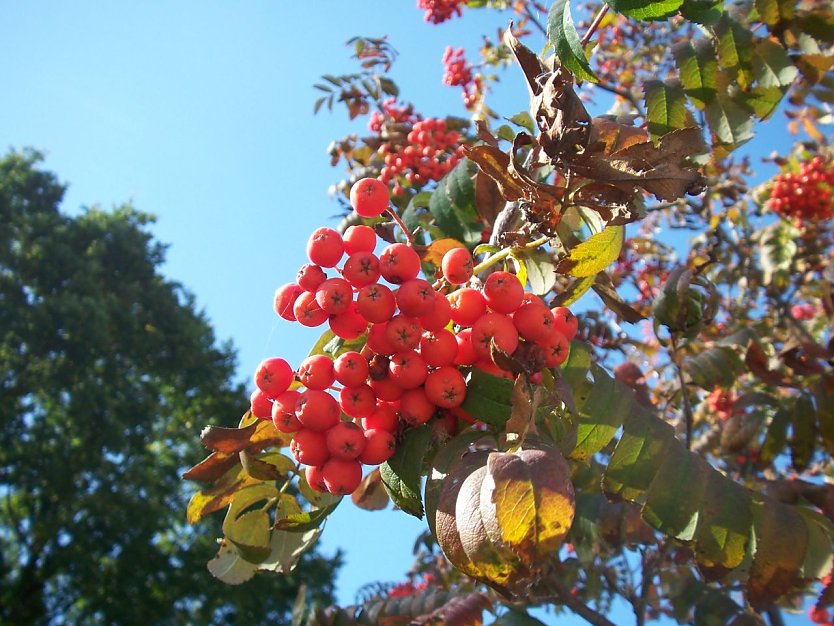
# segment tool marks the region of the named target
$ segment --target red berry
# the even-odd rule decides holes
[[[498,348],[508,354],[512,354],[518,346],[519,341],[518,332],[512,320],[505,315],[498,313],[488,313],[479,318],[472,327],[471,341],[477,355],[482,358],[491,358],[491,344],[493,340]]]
[[[534,303],[529,303],[521,306],[513,315],[513,322],[520,335],[526,339],[532,341],[544,341],[552,331],[555,323],[553,315],[548,308],[540,304]]]
[[[387,337],[387,323],[380,324],[373,324],[370,329],[366,343],[367,347],[375,353],[379,355],[391,356],[398,350]]]
[[[439,367],[451,364],[457,355],[458,345],[454,334],[444,328],[436,331],[424,333],[421,339],[420,346],[420,354],[428,365],[432,367]]]
[[[342,238],[337,231],[326,227],[321,227],[315,230],[308,241],[307,248],[307,255],[313,263],[322,267],[335,267],[340,260],[344,252],[344,246]]]
[[[466,327],[471,327],[481,316],[485,314],[487,306],[483,296],[480,291],[470,288],[462,288],[450,294],[448,298],[451,308],[451,318],[454,323]]]
[[[367,320],[359,313],[357,305],[353,302],[344,313],[336,315],[331,315],[329,319],[329,325],[334,334],[344,340],[352,340],[358,338],[367,330],[368,324]]]
[[[390,432],[396,431],[399,423],[397,412],[391,404],[384,402],[379,402],[374,412],[370,415],[362,419],[362,425],[365,430],[378,429],[384,430]]]
[[[335,380],[333,361],[327,355],[319,354],[309,356],[305,358],[298,370],[298,376],[301,383],[309,389],[324,390],[331,386]]]
[[[420,425],[425,423],[431,418],[435,411],[436,407],[430,400],[423,388],[419,388],[404,391],[400,399],[400,416],[407,425],[412,426]]]
[[[275,293],[273,303],[273,310],[281,317],[289,321],[296,321],[296,317],[293,311],[294,305],[298,297],[303,291],[301,287],[294,283],[288,283],[278,288]]]
[[[410,350],[415,348],[419,345],[422,329],[417,319],[401,315],[396,315],[387,323],[385,333],[386,337],[392,346],[398,351]]]
[[[416,278],[403,283],[396,292],[395,296],[397,304],[402,314],[411,317],[419,317],[425,315],[430,315],[434,307],[436,299],[436,293],[429,282],[422,279]]]
[[[449,323],[451,319],[451,307],[448,300],[445,295],[435,291],[434,296],[435,300],[434,305],[429,313],[419,317],[420,323],[424,330],[431,331],[436,331],[445,328]]]
[[[420,260],[419,256],[413,249],[406,245],[401,243],[394,243],[385,248],[380,255],[380,267],[383,278],[389,282],[395,284],[400,284],[409,280],[416,278],[420,270]]]
[[[404,390],[394,381],[388,377],[378,379],[370,378],[369,385],[378,399],[387,402],[393,402],[399,400],[402,396]]]
[[[296,417],[295,410],[298,400],[301,394],[295,390],[290,390],[278,395],[274,400],[272,406],[272,419],[273,423],[278,430],[285,433],[290,433],[298,431],[302,426]]]
[[[355,183],[351,188],[350,195],[350,203],[354,210],[362,217],[378,217],[388,208],[390,198],[387,186],[377,179],[373,178],[363,178]]]
[[[570,350],[570,344],[567,338],[561,332],[553,330],[545,340],[538,344],[544,349],[545,355],[545,366],[550,368],[560,366],[568,357]]]
[[[326,280],[320,285],[315,294],[316,301],[320,308],[331,315],[337,315],[345,312],[352,302],[353,294],[351,286],[347,281],[341,278],[331,278]]]
[[[420,354],[413,350],[397,352],[391,359],[389,363],[389,378],[403,389],[413,389],[418,387],[423,384],[428,373],[428,368],[426,363]]]
[[[457,353],[453,362],[456,365],[469,365],[473,364],[478,360],[478,356],[475,351],[472,339],[472,330],[469,328],[464,328],[457,333],[455,337],[457,344]]]
[[[294,315],[297,321],[301,324],[308,327],[314,327],[323,324],[328,318],[328,313],[320,308],[316,300],[315,294],[308,292],[302,292],[295,301],[293,309]]]
[[[377,324],[385,322],[391,319],[396,309],[396,302],[394,294],[387,286],[375,283],[364,287],[359,290],[356,301],[358,312],[369,322]]]
[[[250,395],[250,411],[257,419],[271,419],[272,415],[272,403],[268,396],[260,389],[255,389]]]
[[[296,281],[299,286],[306,291],[315,292],[318,288],[327,278],[326,274],[322,268],[314,264],[304,264],[298,271],[296,277]]]
[[[363,430],[359,426],[352,422],[343,421],[330,428],[326,433],[326,440],[328,449],[333,458],[348,460],[356,459],[363,451],[366,443]]]
[[[303,428],[294,435],[290,443],[290,450],[292,454],[297,461],[306,465],[317,466],[321,466],[329,459],[330,455],[327,446],[325,433]]]
[[[356,387],[365,383],[369,375],[369,370],[368,361],[359,352],[349,351],[336,358],[334,362],[334,371],[336,380],[346,387]]]
[[[343,412],[347,415],[354,418],[359,418],[366,417],[374,412],[376,408],[376,397],[371,387],[365,384],[354,387],[343,387],[340,392],[339,397],[339,403]]]
[[[438,406],[448,409],[458,406],[464,401],[466,394],[466,385],[464,377],[456,367],[444,366],[429,374],[425,382],[425,393],[429,401]]]
[[[344,278],[355,288],[359,288],[376,282],[381,277],[379,260],[373,253],[361,251],[353,254],[348,258],[343,267],[342,274]]]
[[[333,494],[338,495],[349,495],[358,487],[362,479],[362,467],[360,462],[355,460],[344,460],[336,458],[332,458],[324,464],[322,471],[322,475],[328,491]]]
[[[263,360],[256,369],[254,377],[254,381],[257,387],[263,391],[270,398],[274,398],[288,389],[293,380],[293,371],[287,361],[279,357],[274,357]]]
[[[469,251],[465,248],[452,248],[445,253],[441,261],[441,269],[444,277],[451,285],[459,285],[467,282],[473,276],[473,260]]]
[[[325,493],[327,489],[323,478],[321,466],[314,466],[310,465],[310,466],[305,467],[305,477],[308,485],[315,491]]]
[[[325,391],[309,389],[301,393],[296,406],[296,417],[306,429],[323,432],[336,424],[340,421],[340,407],[335,398]]]
[[[359,252],[373,252],[376,246],[376,234],[372,227],[364,225],[355,225],[347,228],[343,235],[343,239],[345,251],[349,256]]]
[[[484,283],[483,294],[488,307],[495,312],[508,314],[513,312],[520,307],[524,296],[524,289],[517,276],[511,273],[503,271],[496,271],[490,275]]]
[[[364,432],[366,443],[365,448],[359,459],[363,464],[372,465],[378,465],[390,459],[396,451],[396,441],[393,435],[388,431],[380,429],[369,429]]]
[[[574,314],[566,307],[557,307],[551,310],[554,318],[554,328],[562,334],[569,342],[576,336],[578,329],[578,320]]]

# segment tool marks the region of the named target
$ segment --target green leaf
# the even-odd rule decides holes
[[[753,127],[754,120],[750,110],[746,109],[730,96],[726,76],[719,74],[718,87],[715,98],[706,105],[706,116],[712,136],[714,147],[722,147],[729,152],[746,142],[754,136]]]
[[[216,578],[227,584],[234,585],[241,584],[249,580],[253,577],[258,566],[243,559],[233,545],[223,539],[220,545],[218,553],[208,562],[207,567],[210,573]]]
[[[310,530],[318,528],[335,510],[342,500],[343,497],[326,494],[329,503],[323,505],[310,511],[289,515],[282,519],[277,520],[275,527],[278,529],[294,532],[306,532]]]
[[[646,81],[644,88],[644,95],[647,113],[648,130],[654,140],[671,131],[695,125],[691,114],[686,107],[686,97],[680,82],[676,80],[668,79],[664,81],[654,80]]]
[[[252,510],[244,513],[228,524],[224,523],[224,532],[226,539],[237,547],[242,558],[253,563],[259,563],[269,555],[270,527],[270,521],[268,512],[264,510]]]
[[[698,521],[699,507],[707,483],[708,475],[711,469],[708,463],[699,456],[685,453],[670,454],[666,456],[657,473],[649,486],[643,511],[643,517],[648,523],[668,536],[684,541],[691,541],[694,537],[696,525]],[[685,493],[687,497],[680,497]]]
[[[624,226],[608,226],[603,231],[592,236],[572,249],[567,257],[561,260],[556,267],[557,272],[577,277],[586,277],[593,276],[605,269],[618,258],[624,241],[625,231]]]
[[[509,121],[517,125],[522,127],[532,135],[536,134],[536,129],[535,124],[530,114],[526,111],[523,111],[509,118]]]
[[[761,87],[757,85],[744,97],[744,102],[760,120],[767,120],[777,109],[785,94],[783,89],[776,87]]]
[[[763,87],[776,87],[785,89],[791,85],[798,75],[798,71],[783,47],[771,39],[758,39],[755,45],[755,54],[752,58],[752,64],[757,84]]]
[[[792,424],[790,441],[792,465],[796,471],[803,471],[809,464],[814,452],[816,436],[815,428],[817,420],[816,409],[813,402],[809,396],[802,394],[796,398],[791,419]]]
[[[759,258],[763,271],[763,277],[765,285],[780,284],[792,266],[794,257],[798,250],[796,241],[799,235],[799,230],[787,221],[779,221],[763,229],[754,235],[759,244]]]
[[[494,621],[490,626],[545,626],[545,624],[522,610],[516,609],[511,609],[503,614]]]
[[[703,109],[710,103],[714,101],[717,88],[717,76],[718,68],[712,43],[705,39],[697,39],[693,41],[685,41],[675,45],[672,50],[681,83],[686,94],[697,108]]]
[[[467,380],[467,389],[466,398],[460,407],[477,419],[499,429],[503,428],[510,417],[512,409],[510,399],[513,387],[512,381],[489,374],[478,368],[473,369]]]
[[[733,385],[743,369],[743,362],[734,349],[727,346],[715,346],[699,353],[693,357],[687,358],[684,362],[684,371],[688,373],[693,383],[704,389],[711,390],[716,386],[728,388]]]
[[[724,13],[712,29],[717,43],[718,63],[721,68],[730,71],[734,82],[738,84],[741,89],[746,91],[750,86],[753,80],[752,60],[753,52],[753,37],[749,29],[743,26],[728,14]]]
[[[779,23],[780,19],[780,12],[778,0],[754,0],[754,4],[761,20],[769,26],[773,26]]]
[[[388,461],[380,465],[380,474],[384,485],[393,503],[407,513],[422,519],[424,510],[421,498],[421,477],[424,458],[431,445],[431,426],[424,425],[407,431],[403,439],[399,444],[395,453]]]
[[[602,368],[592,367],[594,382],[583,395],[576,394],[575,399],[579,413],[576,447],[568,454],[573,459],[587,461],[609,443],[627,416],[635,410],[635,402],[632,394],[625,392],[625,386],[608,375]]]
[[[561,306],[570,306],[576,302],[593,287],[596,279],[596,275],[591,275],[572,282],[569,287],[557,295],[553,302],[554,305]]]
[[[533,250],[529,252],[518,256],[525,264],[527,273],[526,277],[529,282],[532,293],[539,295],[543,295],[547,293],[554,287],[556,280],[556,272],[553,260],[549,254],[542,250]]]
[[[579,36],[572,20],[569,0],[556,0],[549,11],[547,27],[548,39],[555,49],[561,64],[573,73],[578,79],[599,82],[588,61]]]
[[[698,24],[708,26],[717,22],[723,13],[723,0],[684,0],[681,6],[680,11],[681,15],[687,19]]]
[[[480,241],[480,227],[475,206],[475,188],[473,176],[477,167],[470,160],[464,159],[439,182],[430,199],[428,208],[438,227],[445,236],[463,242],[468,246],[472,246]]]
[[[759,452],[759,458],[762,463],[769,463],[775,459],[783,450],[787,442],[787,432],[791,417],[791,411],[785,407],[780,407],[775,414],[769,423],[765,437]]]
[[[617,12],[632,18],[643,21],[650,21],[663,19],[674,15],[683,4],[683,0],[609,0],[608,5]]]
[[[280,572],[287,575],[291,573],[304,553],[313,547],[321,533],[321,529],[312,529],[302,533],[277,530],[273,531],[269,547],[270,551],[268,557],[257,566],[260,571]]]

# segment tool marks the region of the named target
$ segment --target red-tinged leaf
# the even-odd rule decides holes
[[[484,593],[473,593],[465,596],[454,597],[447,602],[430,613],[416,617],[409,623],[415,626],[481,626],[483,622],[483,611],[492,611],[492,602]]]
[[[232,467],[239,463],[239,459],[237,455],[218,452],[212,452],[208,457],[182,474],[182,479],[208,483],[212,482],[218,479]]]
[[[210,487],[197,492],[190,499],[187,510],[187,520],[189,524],[194,524],[207,515],[223,508],[231,502],[238,490],[260,482],[248,476],[241,466],[237,464],[229,469],[215,484]]]
[[[214,426],[208,426],[201,433],[200,437],[202,442],[205,447],[216,451],[228,454],[236,453],[244,449],[249,445],[250,441],[258,426],[258,422],[254,422],[247,426],[242,428],[233,428]],[[266,423],[266,420],[260,420],[261,422]]]
[[[497,147],[482,145],[478,146],[464,146],[464,153],[466,157],[477,164],[481,171],[490,177],[495,183],[504,199],[508,201],[515,201],[525,196],[524,182],[513,178],[509,171],[510,156]]]

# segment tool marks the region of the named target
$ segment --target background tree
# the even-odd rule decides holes
[[[199,448],[182,435],[210,416],[218,420],[237,411],[243,389],[232,381],[235,355],[229,344],[218,348],[211,328],[184,287],[163,278],[159,272],[165,249],[146,232],[151,218],[126,205],[109,212],[90,208],[73,217],[59,211],[64,189],[54,175],[39,168],[39,153],[12,153],[0,160],[0,367],[0,434],[0,622],[11,624],[98,624],[257,623],[285,621],[300,584],[305,584],[312,598],[332,599],[332,575],[340,560],[311,553],[304,557],[304,568],[278,580],[257,580],[258,594],[236,592],[203,575],[205,557],[212,549],[210,539],[187,528],[182,512],[186,498],[178,476]]]

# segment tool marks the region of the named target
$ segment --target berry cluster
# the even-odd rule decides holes
[[[481,77],[473,74],[472,67],[466,60],[462,48],[454,49],[450,45],[445,49],[442,59],[444,70],[443,83],[449,86],[458,86],[462,88],[464,104],[469,109],[473,108],[480,98],[482,89]]]
[[[407,145],[398,145],[392,142],[385,142],[377,150],[384,160],[384,165],[381,169],[379,179],[385,184],[402,180],[411,185],[423,185],[431,181],[439,180],[455,167],[462,157],[462,147],[460,143],[460,134],[456,131],[448,128],[446,120],[429,118],[414,122],[410,131],[407,135]],[[394,195],[401,195],[405,190],[397,183],[394,188]]]
[[[814,319],[818,309],[816,305],[809,303],[802,304],[794,305],[790,308],[791,315],[798,321],[806,321]]]
[[[295,372],[282,357],[264,359],[255,372],[256,389],[250,397],[252,415],[273,421],[277,430],[293,434],[290,449],[297,461],[306,465],[306,479],[312,488],[338,494],[352,493],[362,480],[362,464],[373,465],[387,461],[395,452],[397,434],[403,429],[424,424],[437,414],[442,414],[443,428],[456,429],[457,417],[469,417],[458,409],[466,397],[466,380],[460,367],[476,366],[500,376],[513,377],[494,362],[497,350],[532,373],[561,364],[567,358],[569,342],[577,332],[577,320],[565,306],[550,310],[538,297],[527,293],[514,273],[493,271],[480,289],[463,286],[473,277],[473,258],[466,248],[454,248],[445,254],[440,265],[445,280],[433,285],[419,276],[422,262],[414,248],[402,243],[389,244],[376,256],[377,238],[372,227],[354,224],[342,235],[326,226],[315,230],[307,244],[309,263],[300,268],[294,281],[276,290],[274,309],[280,317],[312,328],[327,323],[334,334],[347,341],[367,335],[362,351],[348,351],[335,358],[320,354],[308,356]],[[389,208],[388,188],[377,179],[365,178],[351,188],[350,201],[358,216],[378,217]],[[447,296],[437,289],[447,285],[460,286]],[[337,275],[327,276],[332,267]]]
[[[775,177],[767,205],[770,209],[786,217],[794,218],[800,221],[825,219],[834,215],[834,204],[832,200],[832,190],[834,190],[834,168],[818,155],[810,160],[800,164],[798,171],[780,173]]]
[[[424,16],[425,21],[435,24],[441,23],[455,16],[461,17],[462,12],[461,5],[465,4],[466,0],[418,0],[417,4],[418,8],[425,11]]]
[[[735,395],[732,390],[726,390],[719,387],[715,387],[706,398],[707,405],[715,416],[721,421],[726,421],[732,415],[736,399]]]
[[[397,124],[405,124],[412,125],[421,119],[419,115],[414,112],[413,104],[401,104],[397,102],[395,98],[388,98],[381,105],[382,111],[374,110],[371,115],[368,125],[369,131],[376,133],[382,133],[384,123]]]

